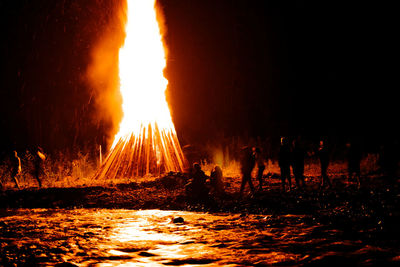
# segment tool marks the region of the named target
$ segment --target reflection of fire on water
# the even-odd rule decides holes
[[[162,74],[166,64],[165,53],[157,20],[154,0],[145,1],[141,0],[128,0],[127,11],[126,37],[124,45],[120,50],[119,57],[120,89],[123,99],[123,108],[124,116],[110,152],[96,177],[119,178],[137,176],[142,176],[148,174],[157,174],[170,171],[184,171],[185,161],[172,121],[165,97],[165,90],[168,82]]]

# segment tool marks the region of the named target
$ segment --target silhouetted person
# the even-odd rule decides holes
[[[42,149],[43,148],[38,147],[35,154],[34,155],[34,176],[37,181],[39,185],[39,187],[42,187],[42,182],[40,178],[40,176],[45,174],[44,169],[44,162],[46,158]]]
[[[264,159],[263,154],[261,151],[261,149],[257,147],[256,149],[255,147],[255,158],[257,165],[257,178],[259,182],[259,188],[260,192],[262,190],[263,178],[263,173],[265,169]]]
[[[3,190],[3,180],[1,176],[0,177],[0,190]]]
[[[217,195],[222,195],[224,192],[224,188],[222,180],[223,176],[222,170],[219,166],[215,166],[211,173],[210,177],[210,181],[211,193],[213,193]]]
[[[300,188],[304,188],[305,184],[304,177],[304,168],[305,150],[299,136],[297,139],[293,141],[292,159],[292,163],[293,173],[295,177],[297,187]]]
[[[347,158],[348,168],[348,179],[350,180],[354,178],[355,177],[357,182],[357,186],[360,187],[360,172],[361,154],[361,150],[359,144],[355,142],[352,142],[347,144],[348,152]]]
[[[252,149],[248,147],[246,147],[246,148],[242,150],[241,161],[241,170],[242,180],[240,190],[240,196],[242,196],[243,191],[245,187],[246,183],[249,183],[249,187],[254,195],[255,191],[252,181],[252,177],[251,174],[253,169],[255,166],[255,154],[254,154]]]
[[[329,152],[327,146],[325,145],[323,140],[321,140],[319,145],[318,152],[318,156],[320,161],[321,173],[322,181],[321,186],[322,188],[326,186],[329,187],[331,187],[331,183],[329,178],[327,174],[327,171],[329,163]]]
[[[281,143],[278,157],[278,161],[281,173],[281,176],[282,188],[284,192],[286,189],[286,180],[288,181],[289,189],[290,191],[291,187],[290,167],[291,163],[291,153],[289,143],[286,137],[281,137]]]
[[[208,193],[208,189],[206,185],[206,181],[208,177],[201,169],[201,167],[198,163],[194,163],[193,166],[193,170],[191,176],[191,180],[186,186],[186,191],[187,195],[193,198],[198,199],[202,199],[202,200],[206,197]]]
[[[380,162],[383,173],[388,177],[391,182],[394,182],[396,178],[397,172],[398,163],[399,155],[399,151],[398,142],[396,141],[388,142],[381,148]]]
[[[11,158],[11,178],[13,179],[16,188],[20,188],[19,185],[19,183],[17,177],[21,172],[22,171],[20,158],[18,156],[17,151],[13,151],[13,155]]]

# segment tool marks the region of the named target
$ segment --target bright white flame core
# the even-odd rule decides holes
[[[163,70],[166,65],[165,53],[159,28],[156,18],[155,4],[155,0],[128,0],[126,34],[124,46],[120,49],[119,56],[120,89],[123,100],[122,106],[124,114],[118,134],[115,136],[113,148],[120,138],[126,139],[132,134],[139,137],[141,133],[141,126],[146,127],[150,124],[153,130],[156,122],[159,129],[168,131],[176,135],[165,96],[165,92],[168,82],[163,75]]]

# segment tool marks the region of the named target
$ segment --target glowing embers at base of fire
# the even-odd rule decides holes
[[[108,179],[143,176],[148,174],[157,175],[165,172],[174,171],[183,171],[185,164],[185,160],[175,132],[173,130],[159,129],[156,123],[152,126],[150,123],[147,127],[141,126],[141,130],[139,135],[131,134],[119,139],[108,156],[101,169],[97,174],[97,178],[104,177]]]

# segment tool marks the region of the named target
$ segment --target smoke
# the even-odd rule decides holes
[[[170,88],[171,84],[169,80],[170,78],[168,74],[168,62],[169,55],[167,35],[168,29],[167,30],[166,19],[164,13],[164,7],[162,1],[158,0],[155,0],[155,5],[156,17],[158,24],[163,45],[165,57],[166,59],[166,66],[163,73],[164,77],[168,80],[168,84],[165,92],[166,100],[171,116],[173,122],[175,127],[176,127],[174,119],[175,119],[174,112],[174,108],[172,105],[173,102]]]
[[[168,48],[166,44],[167,42],[166,40],[167,30],[164,13],[162,4],[157,0],[155,0],[155,5],[154,5],[156,13],[156,17],[160,31],[160,35],[162,36],[163,40],[162,39],[164,51],[165,53],[165,57],[168,58]]]
[[[126,1],[112,1],[103,5],[103,10],[105,14],[105,21],[103,29],[99,29],[100,33],[91,51],[91,61],[87,68],[86,75],[87,81],[92,88],[96,104],[96,111],[92,119],[98,124],[103,124],[105,129],[105,133],[107,137],[107,148],[111,145],[115,135],[118,131],[119,124],[122,119],[123,114],[122,109],[122,98],[119,89],[119,75],[118,62],[119,50],[123,43],[125,38],[126,8]]]

